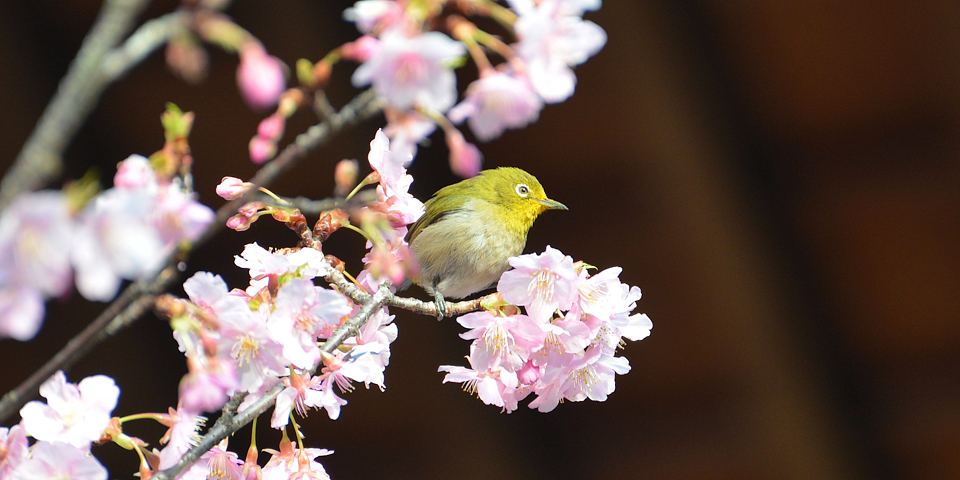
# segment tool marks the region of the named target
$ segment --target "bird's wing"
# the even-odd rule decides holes
[[[448,215],[457,211],[465,204],[469,197],[464,195],[444,195],[442,196],[435,196],[428,200],[425,205],[425,212],[410,228],[405,239],[409,243],[413,242],[414,238],[427,227],[438,222]]]

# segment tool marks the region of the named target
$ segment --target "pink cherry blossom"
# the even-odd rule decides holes
[[[387,212],[396,221],[395,228],[412,223],[422,215],[424,211],[423,203],[411,195],[408,191],[414,177],[406,173],[404,163],[390,153],[390,144],[389,140],[382,130],[378,130],[373,141],[371,141],[368,158],[369,164],[380,174],[380,183],[377,187],[378,203],[380,204],[378,210]]]
[[[380,50],[353,72],[352,83],[358,87],[372,84],[376,91],[392,106],[401,110],[407,110],[417,106],[443,113],[457,101],[456,78],[450,66],[451,62],[465,54],[466,50],[462,44],[439,32],[428,32],[410,38],[398,29],[392,29],[380,36]]]
[[[171,185],[161,190],[156,200],[151,217],[152,222],[165,246],[166,250],[171,250],[181,241],[195,241],[205,232],[207,227],[214,221],[216,216],[212,209],[198,202],[195,195],[185,193],[175,185]]]
[[[544,254],[531,254],[511,257],[509,261],[513,269],[504,273],[498,284],[498,290],[506,301],[519,306],[525,306],[530,317],[541,323],[549,320],[557,309],[569,310],[577,296],[577,286],[579,277],[573,266],[572,258],[547,245]]]
[[[300,375],[294,372],[288,377],[284,377],[282,380],[286,388],[278,395],[271,420],[271,428],[282,429],[288,424],[291,412],[295,410],[300,417],[307,417],[307,407],[319,403],[321,394],[317,389],[322,379],[318,377],[312,377],[308,374]]]
[[[181,408],[176,410],[170,408],[167,415],[161,415],[158,421],[169,428],[159,441],[164,446],[159,455],[160,460],[159,469],[166,469],[176,464],[185,453],[199,441],[199,429],[206,423],[206,418],[199,415],[194,411],[185,410]]]
[[[297,478],[298,473],[307,468],[314,474],[313,478],[329,479],[321,464],[315,461],[315,457],[331,455],[333,451],[325,449],[308,448],[302,449],[295,448],[292,442],[285,435],[280,442],[280,451],[269,449],[263,451],[273,454],[262,470],[262,480],[285,480]],[[301,472],[300,477],[304,477]]]
[[[111,378],[101,375],[86,377],[78,385],[67,383],[65,373],[59,371],[42,384],[39,390],[40,395],[47,399],[47,403],[36,401],[28,402],[20,411],[23,426],[27,434],[41,441],[55,441],[64,442],[79,448],[88,448],[92,442],[98,441],[110,422],[111,414],[116,405],[120,391]]]
[[[497,138],[507,129],[518,129],[536,121],[543,106],[543,102],[531,87],[529,78],[524,77],[518,78],[513,75],[496,71],[491,71],[474,81],[466,90],[466,99],[451,109],[447,114],[452,122],[459,123],[466,119],[478,141],[487,142]]]
[[[0,216],[0,339],[7,336],[23,341],[33,338],[42,323],[45,297],[63,295],[69,290],[72,280],[69,258],[74,229],[66,198],[62,192],[42,191],[18,196]]]
[[[112,188],[95,197],[80,215],[77,231],[70,254],[76,273],[77,288],[87,299],[103,301],[113,298],[118,290],[122,279],[135,280],[157,271],[181,241],[195,241],[215,218],[213,211],[196,201],[193,195],[182,192],[175,184],[163,186],[135,181],[128,181],[123,188]],[[131,156],[123,164],[141,164],[139,159]],[[131,188],[135,183],[139,188]],[[130,167],[133,171],[139,167]]]
[[[515,388],[518,384],[516,373],[501,369],[494,371],[480,371],[470,368],[455,366],[444,365],[439,367],[438,371],[447,372],[442,383],[452,382],[463,383],[464,390],[476,394],[486,405],[494,405],[509,413],[517,409],[518,401],[522,399],[525,394],[518,394],[519,390]]]
[[[30,340],[36,335],[42,323],[45,310],[44,297],[38,289],[22,286],[5,286],[0,289],[0,338],[10,337],[22,341]]]
[[[256,295],[262,288],[267,287],[271,280],[276,282],[280,276],[288,275],[292,277],[313,278],[321,273],[323,261],[325,262],[323,254],[316,250],[307,248],[285,253],[267,251],[255,243],[246,245],[240,256],[235,256],[235,264],[240,267],[248,269],[251,279],[250,285],[245,291],[251,296]]]
[[[213,412],[221,408],[227,401],[230,395],[239,388],[239,381],[234,364],[221,358],[204,358],[198,361],[188,357],[189,373],[182,378],[179,387],[179,399],[184,411],[197,413],[204,412]]]
[[[320,358],[320,351],[316,341],[318,336],[324,329],[326,325],[339,325],[340,319],[351,311],[351,307],[344,296],[331,290],[317,287],[310,280],[301,278],[289,281],[280,288],[276,297],[274,309],[270,316],[269,327],[274,338],[283,345],[283,355],[290,364],[302,369],[312,367]]]
[[[227,439],[224,439],[219,445],[214,447],[202,455],[199,460],[177,478],[184,480],[207,480],[211,479],[226,480],[243,480],[242,470],[241,467],[243,463],[236,454],[227,450]]]
[[[471,364],[480,371],[491,370],[503,367],[511,371],[519,370],[525,364],[527,352],[518,343],[512,331],[518,328],[518,319],[527,317],[522,315],[505,317],[494,315],[486,311],[479,311],[466,314],[457,318],[458,323],[471,330],[459,336],[465,339],[475,339],[476,341],[471,349]]]
[[[348,21],[355,22],[359,31],[363,33],[373,33],[378,30],[382,30],[390,28],[402,22],[405,17],[403,10],[399,3],[393,0],[360,0],[351,7],[346,9],[343,13],[343,18]]]
[[[286,87],[286,80],[282,64],[278,58],[269,55],[259,43],[249,43],[240,49],[240,63],[237,70],[237,83],[245,102],[254,110],[264,110],[275,106]]]
[[[534,88],[546,103],[557,103],[563,101],[573,94],[576,82],[576,76],[570,67],[580,64],[600,50],[606,42],[606,34],[601,27],[576,15],[569,15],[571,4],[557,0],[544,0],[531,10],[522,12],[515,25],[515,31],[520,40],[515,46],[519,57],[525,62],[525,67]]]
[[[390,148],[391,144],[389,139],[382,129],[378,129],[373,140],[370,143],[370,150],[368,154],[368,161],[372,168],[379,174],[380,180],[380,184],[385,190],[396,191],[402,179],[407,175],[405,165],[409,163],[410,159],[399,159],[390,154]]]
[[[147,188],[155,188],[158,181],[155,172],[148,159],[140,155],[132,155],[118,164],[117,171],[114,177],[114,188],[133,190],[139,190]]]
[[[377,349],[371,350],[368,354],[371,360],[377,367],[382,372],[389,363],[390,355],[390,344],[394,342],[398,335],[398,329],[395,323],[392,323],[395,316],[388,313],[386,307],[377,310],[361,328],[358,335],[349,339],[344,343],[347,345],[363,345],[378,344],[379,352],[375,355],[370,354]]]
[[[261,121],[258,126],[257,135],[262,138],[273,141],[279,140],[282,136],[284,132],[286,120],[280,113],[274,113]]]
[[[271,336],[266,322],[259,313],[239,310],[231,311],[229,315],[221,314],[218,319],[220,323],[217,353],[219,357],[234,364],[239,382],[239,390],[247,392],[256,391],[268,377],[281,374],[285,368],[284,358],[282,354],[282,345]]]
[[[37,480],[60,479],[83,480],[107,480],[108,472],[93,456],[89,455],[89,447],[80,448],[74,445],[57,441],[40,441],[31,448],[31,457],[19,465],[12,473],[11,480]]]
[[[67,293],[72,285],[72,274],[70,255],[75,230],[66,195],[58,191],[39,191],[18,196],[0,215],[0,338],[9,336],[22,341],[33,338],[40,326],[44,312],[43,298],[60,296]]]
[[[27,439],[27,435],[24,428],[18,424],[9,428],[5,427],[0,427],[0,478],[9,478],[11,472],[15,469],[28,458],[29,443]]]
[[[393,109],[387,109],[385,113],[388,123],[383,129],[390,140],[390,150],[395,162],[400,162],[405,166],[409,165],[416,156],[418,149],[418,144],[432,134],[436,128],[436,123],[415,111],[399,112]]]

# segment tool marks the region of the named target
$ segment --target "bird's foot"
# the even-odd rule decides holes
[[[435,303],[437,310],[437,319],[441,320],[449,314],[447,309],[448,305],[443,296],[439,291],[435,291],[434,294],[435,299]]]

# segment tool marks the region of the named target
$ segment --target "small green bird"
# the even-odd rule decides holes
[[[413,281],[434,296],[441,317],[446,315],[445,297],[459,299],[486,288],[497,282],[502,273],[510,268],[508,258],[522,254],[529,230],[537,217],[546,210],[554,209],[567,210],[566,206],[547,197],[542,186],[534,176],[518,168],[502,167],[483,171],[476,176],[440,189],[426,202],[424,215],[413,224],[407,235],[411,250],[419,261],[420,273]]]

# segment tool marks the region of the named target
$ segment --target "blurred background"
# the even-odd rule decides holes
[[[537,124],[480,147],[489,166],[517,165],[537,175],[551,197],[568,204],[570,212],[548,212],[532,229],[526,252],[541,252],[547,244],[598,267],[623,266],[622,280],[644,290],[637,309],[654,320],[652,336],[623,350],[632,367],[607,402],[564,403],[548,415],[526,409],[505,415],[441,380],[438,364],[465,364],[468,342],[458,338],[459,324],[396,312],[400,332],[386,376],[387,391],[356,389],[336,422],[316,411],[302,422],[311,445],[337,451],[322,461],[333,478],[941,479],[960,478],[960,5],[955,1],[652,1],[608,3],[585,17],[606,29],[607,47],[576,70],[579,89],[568,102],[545,107]],[[215,208],[222,204],[213,189],[224,174],[248,179],[257,169],[248,161],[247,144],[262,116],[243,107],[234,83],[236,58],[213,49],[210,74],[202,85],[190,86],[170,75],[159,52],[109,90],[67,152],[65,178],[78,178],[92,166],[111,179],[116,163],[133,153],[148,155],[163,146],[159,117],[167,100],[197,114],[191,140],[200,199]],[[19,151],[96,16],[100,2],[89,0],[4,1],[0,12],[0,167],[5,171]],[[186,367],[166,324],[151,314],[67,372],[71,382],[96,373],[114,377],[122,391],[116,415],[165,410],[176,403],[176,386]],[[316,60],[357,33],[339,15],[351,2],[288,0],[279,2],[237,1],[227,12],[290,66],[300,57]],[[0,391],[9,391],[105,308],[74,296],[49,303],[46,324],[33,342],[0,341]],[[313,153],[274,187],[279,194],[325,198],[332,190],[332,167],[340,158],[364,158],[381,119],[377,117]],[[232,287],[244,287],[247,273],[231,265],[245,243],[290,247],[297,239],[280,226],[263,220],[245,233],[224,233],[195,253],[186,276],[199,269],[219,272]],[[452,181],[442,137],[435,136],[412,166],[414,194],[423,199]],[[137,456],[110,444],[93,450],[116,479],[136,472]],[[327,249],[358,271],[362,242],[348,232],[334,236]],[[328,94],[338,107],[357,93],[348,83],[352,65],[337,68]],[[155,442],[164,429],[134,421],[128,432]],[[288,127],[286,141],[316,121],[304,111]],[[177,3],[163,0],[152,5],[144,19],[170,11]],[[276,446],[277,433],[261,427],[258,445]],[[248,447],[249,428],[231,441],[240,453]]]

